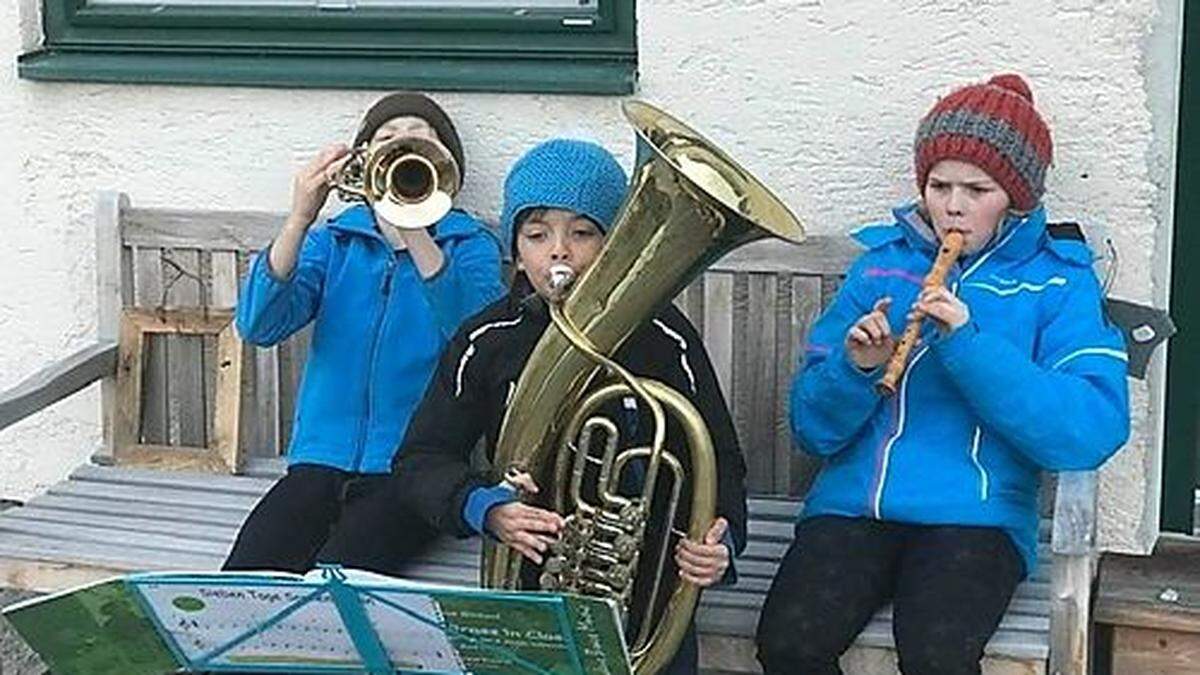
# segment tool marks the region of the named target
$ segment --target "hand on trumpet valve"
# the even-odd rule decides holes
[[[946,335],[960,328],[969,321],[970,315],[968,306],[948,289],[942,286],[924,288],[918,296],[908,315],[908,321],[920,317],[928,317],[932,319],[942,335]]]
[[[727,520],[721,516],[715,519],[701,542],[696,542],[682,537],[675,546],[675,560],[681,578],[702,588],[715,584],[723,577],[730,564],[731,552],[729,547],[722,541],[729,526]]]
[[[315,219],[326,200],[337,173],[349,155],[349,148],[342,144],[332,144],[324,148],[311,160],[294,175],[292,191],[292,206],[290,218],[298,226],[308,227]]]
[[[864,370],[870,370],[887,363],[895,349],[896,341],[892,334],[887,314],[892,302],[891,297],[883,297],[876,301],[871,312],[863,315],[851,326],[846,335],[845,347],[849,356],[855,365]]]

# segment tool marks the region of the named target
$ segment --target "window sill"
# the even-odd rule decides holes
[[[635,56],[515,58],[511,56],[448,57],[435,55],[370,55],[315,51],[279,53],[265,50],[257,52],[205,50],[185,52],[165,51],[72,50],[52,48],[21,55],[18,59],[18,77],[39,81],[116,82],[120,83],[257,86],[271,87],[351,89],[391,89],[402,88],[453,91],[620,95],[633,93],[637,75],[637,65]]]

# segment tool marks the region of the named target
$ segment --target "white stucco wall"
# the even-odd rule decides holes
[[[1058,217],[1080,219],[1096,242],[1111,236],[1123,259],[1115,291],[1125,297],[1162,304],[1166,294],[1179,0],[836,0],[640,0],[640,96],[659,103],[697,126],[778,191],[816,232],[841,232],[885,214],[889,204],[913,195],[910,143],[917,119],[948,87],[1012,69],[1030,77],[1039,107],[1055,132],[1056,158],[1046,201]],[[0,111],[0,232],[0,388],[11,386],[37,368],[89,342],[95,331],[92,201],[96,189],[121,189],[140,204],[284,210],[292,170],[325,143],[344,140],[377,92],[34,83],[15,79],[15,56],[37,39],[37,0],[2,0],[0,9]],[[470,163],[463,204],[494,215],[504,168],[530,143],[548,134],[584,134],[628,155],[633,143],[612,98],[447,93],[438,96],[458,122]],[[28,498],[86,459],[98,443],[96,391],[90,390],[0,433],[0,496]],[[1155,381],[1133,384],[1136,437],[1104,473],[1102,539],[1116,549],[1142,549],[1157,528],[1157,451],[1161,412],[1161,368]]]

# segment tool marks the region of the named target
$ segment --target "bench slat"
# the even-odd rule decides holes
[[[225,556],[206,552],[188,552],[168,551],[137,546],[133,542],[105,543],[57,539],[44,536],[5,532],[0,538],[0,558],[5,558],[65,563],[83,566],[100,566],[121,570],[214,570],[219,568]]]
[[[158,505],[151,509],[146,509],[145,504],[128,500],[99,499],[80,496],[57,494],[44,494],[27,502],[24,508],[35,508],[62,512],[125,517],[135,513],[147,519],[171,523],[239,527],[249,511],[196,507],[186,504],[168,505]],[[13,510],[5,513],[5,517],[21,511]]]
[[[186,524],[169,520],[132,517],[124,515],[114,516],[63,510],[25,507],[7,517],[0,525],[0,531],[9,523],[27,523],[32,527],[42,524],[88,528],[109,532],[121,532],[132,538],[140,537],[142,533],[172,535],[188,539],[193,539],[232,544],[239,528],[235,525],[220,525]]]
[[[152,486],[194,490],[207,493],[222,492],[251,495],[257,498],[265,493],[274,483],[274,479],[181,471],[169,471],[124,467],[105,467],[93,465],[83,465],[74,470],[70,477],[71,481],[116,484],[131,486]]]
[[[237,511],[242,519],[257,502],[258,498],[253,496],[227,493],[208,493],[166,488],[142,488],[134,489],[125,485],[70,481],[55,485],[49,490],[50,494],[75,496],[124,501],[136,501],[144,508],[152,508],[159,505],[172,505],[184,502],[194,506]]]

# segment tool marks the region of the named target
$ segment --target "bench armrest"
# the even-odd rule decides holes
[[[35,373],[13,387],[0,392],[0,430],[82,389],[96,381],[115,374],[118,348],[116,341],[102,341],[84,348]]]
[[[1096,527],[1098,476],[1097,471],[1066,471],[1058,474],[1051,543],[1054,554],[1071,555],[1084,555],[1093,551]]]

